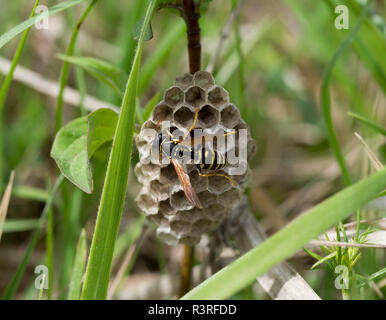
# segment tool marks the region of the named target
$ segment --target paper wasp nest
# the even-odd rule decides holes
[[[155,107],[149,120],[144,123],[136,140],[141,161],[135,166],[135,172],[139,181],[143,186],[136,200],[139,207],[145,215],[158,225],[157,232],[159,238],[168,244],[176,244],[181,243],[191,245],[197,244],[200,240],[202,234],[214,230],[240,200],[241,194],[247,183],[249,169],[247,161],[256,151],[256,143],[250,136],[248,125],[241,119],[239,111],[229,100],[229,94],[225,89],[215,84],[211,74],[204,71],[199,71],[193,75],[187,73],[176,79],[175,84],[165,92],[163,100]],[[158,133],[162,132],[159,126],[160,121],[170,121],[171,126],[186,132],[192,125],[195,114],[195,108],[199,108],[198,117],[196,128],[203,129],[204,135],[243,129],[247,129],[247,147],[245,147],[247,158],[243,164],[246,170],[243,174],[232,175],[232,165],[228,164],[217,172],[227,175],[237,183],[238,187],[233,186],[231,182],[222,176],[214,176],[206,177],[200,176],[197,166],[193,164],[183,164],[184,170],[189,175],[191,184],[202,204],[202,209],[193,206],[186,197],[173,165],[169,164],[161,164],[159,160],[152,157],[152,144],[155,137],[144,129],[153,129]],[[238,148],[237,141],[232,147],[227,145],[220,150],[224,155],[232,148]]]

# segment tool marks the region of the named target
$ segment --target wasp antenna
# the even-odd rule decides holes
[[[186,139],[186,138],[195,127],[197,122],[198,117],[198,113],[199,109],[197,106],[195,109],[195,114],[193,123],[189,130],[185,133],[183,141],[184,140]]]

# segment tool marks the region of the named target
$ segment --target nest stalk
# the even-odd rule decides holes
[[[182,14],[186,24],[187,28],[188,55],[189,59],[189,70],[192,75],[201,69],[201,38],[199,22],[199,5],[195,5],[194,0],[183,0],[183,12]],[[180,283],[179,296],[181,297],[190,290],[193,264],[194,246],[185,245],[181,264],[181,270]]]

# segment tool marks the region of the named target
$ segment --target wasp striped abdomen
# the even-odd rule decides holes
[[[201,161],[197,165],[200,171],[203,170],[211,170],[215,171],[220,169],[224,167],[226,164],[226,157],[222,154],[214,150],[206,148],[204,148],[197,151],[198,153],[198,159]]]

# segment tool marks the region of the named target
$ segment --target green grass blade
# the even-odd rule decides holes
[[[24,32],[20,41],[16,49],[11,65],[9,72],[8,72],[0,89],[0,184],[3,180],[3,132],[2,134],[3,128],[3,111],[5,102],[8,92],[13,76],[15,70],[18,63],[26,41],[30,28],[27,28]],[[30,15],[30,17],[33,17],[37,6],[39,4],[39,0],[36,0]]]
[[[75,77],[76,87],[78,91],[80,96],[79,103],[79,116],[86,116],[87,114],[87,110],[85,109],[84,102],[87,92],[85,74],[83,69],[76,67],[74,71],[75,71]],[[75,21],[74,14],[72,11],[68,11],[68,16],[69,28],[73,29],[75,25]],[[74,52],[75,55],[80,55],[80,51],[78,46],[76,46]]]
[[[60,175],[57,180],[52,190],[49,198],[45,205],[39,220],[39,224],[38,228],[34,232],[32,238],[28,246],[25,254],[14,275],[4,293],[2,297],[3,300],[7,300],[12,299],[15,294],[17,290],[23,275],[27,267],[28,261],[32,253],[39,238],[40,230],[43,228],[48,212],[52,205],[55,196],[62,182],[63,182],[64,176]]]
[[[315,259],[319,261],[323,260],[323,257],[305,248],[303,248],[304,251]],[[332,269],[332,265],[327,261],[326,260],[322,262],[324,263],[331,269]],[[326,255],[326,253],[325,250],[323,250],[323,247],[321,247],[322,250]],[[310,268],[312,269],[315,265],[314,265]],[[328,253],[327,253],[328,256],[330,254]]]
[[[369,48],[367,48],[366,44],[359,38],[357,38],[353,45],[356,50],[362,59],[363,62],[367,68],[372,74],[374,78],[382,89],[384,91],[386,91],[386,76],[384,70],[380,64],[377,58],[373,56],[373,54]]]
[[[384,268],[372,274],[368,277],[368,281],[372,281],[376,279],[376,278],[385,274],[386,274],[386,268]]]
[[[81,227],[82,205],[84,199],[83,192],[79,189],[73,189],[70,194],[70,202],[69,206],[64,213],[59,228],[58,246],[61,245],[60,252],[61,256],[57,258],[61,259],[61,268],[59,274],[59,288],[67,288],[71,278],[71,274],[73,267],[76,254],[76,248],[79,237],[81,231]],[[63,294],[59,296],[60,299],[68,296],[63,291]]]
[[[48,280],[47,299],[52,299],[53,279],[53,253],[54,247],[53,230],[54,226],[53,225],[53,211],[52,207],[50,207],[47,214],[46,237],[46,264],[48,271]]]
[[[327,264],[329,259],[330,259],[336,256],[337,255],[337,251],[333,251],[332,253],[322,258],[314,264],[312,265],[311,269],[313,269],[317,267],[319,265],[323,263],[326,263]]]
[[[43,12],[28,19],[16,26],[4,34],[0,36],[0,49],[7,43],[20,33],[26,30],[32,26],[36,23],[42,21],[46,17],[55,14],[72,7],[84,1],[85,0],[68,0],[70,1],[65,1],[51,8],[49,8],[47,13]]]
[[[68,300],[79,300],[81,295],[81,291],[83,279],[82,280],[83,276],[87,258],[87,247],[86,234],[83,228],[80,235],[77,246],[75,259],[72,272],[72,276],[70,284],[68,296]]]
[[[77,66],[82,68],[90,74],[100,81],[105,83],[116,92],[119,97],[122,97],[123,92],[125,84],[125,80],[127,79],[127,74],[126,74],[113,64],[111,62],[100,59],[90,57],[78,56],[67,56],[59,54],[58,58],[66,62]]]
[[[26,231],[34,229],[38,227],[39,225],[39,219],[7,219],[4,224],[3,227],[3,233],[9,233]]]
[[[112,147],[97,217],[96,225],[92,242],[89,259],[86,272],[85,282],[82,294],[82,299],[105,299],[107,294],[112,258],[125,198],[129,172],[135,124],[135,113],[140,63],[146,26],[149,22],[157,1],[151,0],[148,7],[140,38],[130,74],[128,79]]]
[[[49,196],[49,194],[46,190],[38,188],[27,186],[14,186],[12,192],[12,196],[18,198],[36,201],[41,202],[46,202]]]
[[[61,72],[59,81],[60,85],[59,90],[57,101],[56,117],[55,128],[55,132],[58,132],[61,127],[62,123],[63,103],[63,99],[64,89],[66,85],[68,78],[70,64],[67,60],[63,64]],[[77,38],[80,28],[82,24],[91,10],[95,4],[97,0],[92,0],[91,2],[82,15],[78,21],[72,33],[71,37],[65,56],[72,56],[74,52]]]
[[[11,83],[14,71],[18,63],[23,49],[29,32],[30,28],[27,28],[24,32],[15,52],[10,69],[2,85],[0,92],[0,114],[2,114],[3,107],[5,100],[10,84]],[[34,14],[37,6],[39,4],[39,0],[36,0],[36,1],[31,12],[30,17],[33,17]]]
[[[183,299],[223,299],[228,298],[254,281],[257,277],[261,275],[277,264],[290,256],[316,236],[322,233],[335,224],[352,214],[357,209],[373,199],[376,194],[383,190],[386,186],[386,168],[369,176],[355,184],[346,188],[327,199],[296,219],[281,230],[269,238],[256,248],[250,251],[223,269],[218,272],[195,288],[183,297]],[[237,278],[237,282],[228,280]]]
[[[369,1],[360,18],[358,22],[345,40],[340,46],[334,54],[332,58],[328,64],[323,76],[321,88],[320,98],[320,102],[324,120],[327,131],[328,139],[331,148],[341,169],[344,181],[347,185],[351,184],[351,180],[345,159],[344,157],[335,132],[331,114],[331,105],[329,89],[333,70],[338,60],[344,52],[349,46],[352,41],[359,30],[368,12],[369,6],[372,3]]]
[[[385,136],[386,136],[386,128],[383,127],[377,123],[372,120],[371,120],[366,117],[362,116],[358,114],[349,112],[348,115],[358,120],[365,125],[373,129],[379,133]]]
[[[128,13],[123,15],[124,20],[118,38],[117,44],[123,44],[123,51],[124,53],[119,63],[121,69],[125,72],[129,72],[131,68],[133,59],[135,54],[135,50],[137,42],[132,35],[132,31],[137,21],[142,17],[145,12],[146,8],[146,1],[132,1]]]

